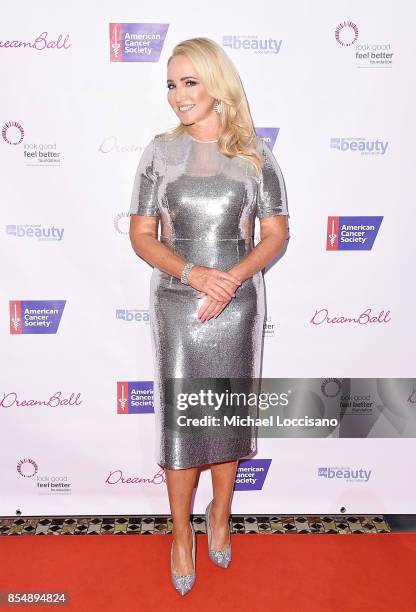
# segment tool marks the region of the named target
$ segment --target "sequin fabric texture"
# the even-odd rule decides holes
[[[185,132],[178,135],[155,136],[143,150],[135,176],[129,214],[160,217],[160,240],[172,251],[194,264],[228,271],[253,249],[254,218],[288,214],[285,184],[278,162],[264,140],[256,136],[256,145],[263,156],[264,166],[258,175],[252,162],[240,156],[229,158],[220,152],[217,141],[198,141]],[[259,271],[240,285],[235,296],[218,316],[204,323],[198,321],[198,312],[203,302],[193,287],[181,283],[179,279],[153,267],[150,284],[149,305],[154,372],[154,399],[156,434],[155,459],[162,468],[179,469],[243,458],[257,450],[255,431],[241,435],[213,435],[213,427],[203,433],[193,428],[192,433],[182,435],[171,428],[173,406],[166,401],[163,382],[169,379],[223,378],[250,379],[260,377],[265,305],[264,275]]]

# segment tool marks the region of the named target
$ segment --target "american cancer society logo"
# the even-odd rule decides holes
[[[280,128],[274,127],[256,127],[255,130],[257,135],[264,140],[264,141],[271,150],[273,150]]]
[[[153,381],[136,381],[132,382],[122,381],[117,382],[117,414],[131,414],[154,413],[153,400]]]
[[[158,62],[162,50],[169,24],[149,23],[109,23],[110,50],[110,62]]]
[[[330,251],[345,250],[371,250],[383,219],[383,216],[328,216],[326,250]]]
[[[235,491],[252,490],[262,490],[272,459],[248,459],[246,460],[241,460],[238,465],[234,488]]]
[[[56,300],[52,301],[46,300],[13,300],[9,302],[10,320],[10,334],[56,334],[58,329],[59,325],[66,302],[66,300]]]

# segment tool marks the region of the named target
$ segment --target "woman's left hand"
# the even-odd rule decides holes
[[[228,304],[233,298],[229,298],[228,300],[221,300],[223,301],[216,300],[202,291],[197,291],[197,297],[200,298],[205,297],[203,303],[198,312],[198,317],[201,323],[212,318],[216,318]],[[232,288],[235,293],[238,288],[235,284]]]
[[[200,298],[205,296],[203,303],[198,312],[198,318],[201,323],[212,318],[217,317],[220,313],[227,305],[232,298],[227,301],[218,301],[202,292],[198,291],[197,293],[197,297]]]

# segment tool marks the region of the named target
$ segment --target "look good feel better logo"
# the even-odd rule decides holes
[[[4,142],[16,149],[23,157],[24,162],[26,166],[35,166],[39,167],[47,165],[51,167],[59,167],[62,160],[62,151],[59,150],[55,141],[32,141],[28,142],[26,138],[26,131],[19,121],[11,120],[7,120],[1,128],[1,134]],[[13,155],[12,150],[9,148],[9,154]]]
[[[110,62],[158,62],[161,54],[169,25],[164,23],[109,23],[109,30],[110,54]]]
[[[336,42],[345,49],[351,49],[351,53],[350,57],[354,57],[355,61],[356,68],[369,68],[392,67],[394,54],[391,42],[385,39],[369,40],[366,32],[362,32],[355,23],[349,20],[345,20],[337,25],[334,32]],[[363,33],[365,38],[363,40]]]

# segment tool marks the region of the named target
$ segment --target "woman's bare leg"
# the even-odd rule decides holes
[[[189,522],[190,520],[190,511],[193,489],[195,485],[198,467],[185,469],[175,470],[165,469],[165,473],[170,506],[173,522],[173,565],[175,573],[180,574],[188,574],[193,571],[191,550],[192,552],[192,534]]]
[[[228,546],[229,518],[231,504],[231,500],[238,461],[220,463],[211,465],[211,474],[213,489],[213,501],[210,514],[210,524],[212,533],[211,546],[212,550],[223,550]]]

